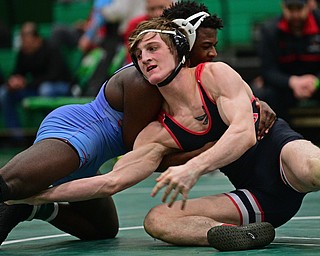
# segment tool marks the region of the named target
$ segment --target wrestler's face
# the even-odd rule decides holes
[[[201,27],[197,29],[197,33],[196,40],[192,49],[190,53],[190,66],[192,67],[196,66],[201,63],[207,62],[211,62],[217,55],[216,46],[218,42],[217,35],[217,30],[212,28],[201,28]]]
[[[167,44],[163,41],[158,33],[150,32],[144,35],[142,39],[138,44],[135,53],[136,59],[137,57],[139,67],[144,75],[151,84],[157,84],[163,81],[167,77],[168,77],[177,65],[176,56],[173,55],[170,49]]]

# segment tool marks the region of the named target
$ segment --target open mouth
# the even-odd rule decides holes
[[[156,65],[152,65],[147,67],[147,72],[151,71],[152,70],[157,67]]]

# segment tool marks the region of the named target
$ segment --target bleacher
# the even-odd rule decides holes
[[[59,1],[45,0],[39,1],[27,0],[22,1],[14,0],[10,1],[0,0],[0,14],[6,22],[11,28],[12,34],[12,47],[8,48],[0,49],[0,68],[6,78],[8,78],[12,71],[14,66],[16,53],[16,41],[22,23],[29,20],[37,22],[39,26],[39,31],[42,36],[46,38],[50,36],[53,24],[66,24],[71,25],[82,20],[86,20],[89,14],[93,0],[65,1]],[[47,113],[57,107],[62,105],[78,103],[82,104],[91,101],[94,97],[71,97],[46,98],[42,97],[33,97],[27,98],[23,101],[19,110],[23,133],[27,137],[33,137],[40,123]],[[69,67],[73,73],[80,72],[78,68],[83,54],[78,49],[63,49],[66,60]],[[8,135],[3,123],[2,113],[0,112],[0,137],[3,141]]]
[[[262,22],[280,13],[280,8],[281,0],[273,0],[269,1],[263,0],[198,0],[199,3],[203,3],[208,6],[211,13],[216,13],[223,19],[224,25],[223,30],[218,32],[219,42],[217,49],[219,53],[218,59],[222,60],[228,63],[241,74],[244,79],[249,82],[259,74],[260,61],[255,52],[255,41],[257,38],[257,29]],[[48,36],[54,23],[72,24],[77,21],[88,17],[92,0],[64,1],[54,0],[47,0],[37,1],[37,5],[33,8],[25,8],[23,7],[35,5],[33,0],[23,0],[25,1],[14,0],[10,1],[0,0],[0,15],[9,19],[8,15],[9,11],[4,3],[11,2],[11,8],[16,9],[16,23],[12,26],[14,34],[21,23],[31,17],[40,24],[40,31],[44,36]],[[63,98],[47,100],[42,98],[30,98],[25,100],[21,107],[21,114],[23,121],[24,128],[31,134],[35,131],[46,113],[58,106],[66,104],[81,103],[91,100],[91,97],[77,98],[65,97]],[[313,134],[315,127],[320,128],[320,109],[309,106],[304,106],[292,110],[291,113],[295,128],[304,133],[309,133]],[[9,75],[14,64],[14,57],[16,53],[12,48],[8,49],[0,49],[0,67],[6,76]],[[77,50],[65,53],[67,60],[72,70],[76,73],[81,56]],[[0,119],[0,136],[5,133],[1,118]],[[110,67],[109,73],[114,71],[115,67]],[[17,4],[23,2],[23,6]]]

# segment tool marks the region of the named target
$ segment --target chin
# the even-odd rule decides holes
[[[160,81],[161,83],[161,81],[153,79],[148,79],[148,82],[153,85],[157,85]]]
[[[153,77],[149,77],[148,79],[149,83],[154,84],[152,85],[156,85],[164,80],[165,79],[160,79],[162,78],[151,76]]]

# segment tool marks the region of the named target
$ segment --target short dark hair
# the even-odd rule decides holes
[[[21,35],[29,35],[35,37],[39,37],[39,33],[37,24],[35,22],[31,22],[29,21],[24,23],[23,23],[20,31]]]
[[[195,2],[196,1],[180,1],[175,3],[168,8],[163,11],[162,17],[172,20],[175,19],[180,19],[178,18],[186,19],[191,16],[199,12],[205,12],[210,14],[208,9],[204,4]],[[199,27],[206,28],[218,29],[222,29],[223,28],[223,24],[222,19],[217,16],[216,14],[213,14],[208,17],[206,17]],[[190,22],[193,24],[198,20],[194,20]]]

